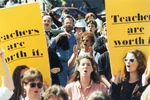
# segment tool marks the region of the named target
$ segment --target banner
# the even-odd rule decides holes
[[[106,3],[106,21],[107,25],[108,41],[110,55],[110,59],[112,74],[115,75],[117,74],[120,69],[123,75],[124,65],[125,65],[123,59],[125,55],[129,50],[133,50],[137,49],[143,52],[146,57],[147,61],[147,66],[150,66],[150,60],[149,62],[150,52],[150,27],[149,29],[150,23],[150,10],[149,12],[150,6],[150,1],[148,0],[106,0],[105,5]]]
[[[36,68],[43,74],[44,80],[48,84],[50,84],[50,69],[48,53],[46,39],[43,26],[41,13],[39,5],[39,3],[29,3],[31,4],[26,4],[14,6],[8,8],[0,9],[0,47],[2,47],[5,51],[6,62],[7,62],[12,74],[17,65],[26,65],[31,68],[31,67]]]

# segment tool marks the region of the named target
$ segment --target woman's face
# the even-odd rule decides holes
[[[86,76],[90,77],[91,73],[93,70],[93,68],[90,60],[86,58],[84,58],[80,60],[80,64],[77,69],[80,73],[80,76]]]
[[[85,37],[83,37],[82,41],[82,45],[84,49],[88,50],[90,46],[92,46],[91,40],[89,38]]]
[[[135,57],[132,53],[127,53],[127,54],[124,60],[125,62],[127,72],[134,73],[132,72],[137,72],[138,62]]]
[[[41,82],[38,80],[34,80],[36,81],[29,82],[26,84],[24,84],[24,88],[26,92],[26,94],[28,97],[29,98],[34,98],[37,97],[35,98],[39,97],[40,99],[41,95],[42,87],[43,86]]]

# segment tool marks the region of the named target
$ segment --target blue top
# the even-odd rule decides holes
[[[66,50],[63,50],[61,47],[57,46],[57,44],[55,38],[53,38],[51,39],[51,43],[50,47],[52,48],[56,48],[56,52],[60,59],[60,60],[64,59],[62,60],[68,61],[70,58],[73,52],[73,48],[76,43],[77,45],[76,40],[76,39],[73,33],[71,33],[71,36],[68,36],[69,46],[70,48]]]

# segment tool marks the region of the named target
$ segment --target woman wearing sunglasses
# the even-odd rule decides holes
[[[88,55],[86,56],[92,56],[96,62],[97,64],[98,62],[98,58],[100,57],[100,53],[99,53],[94,50],[93,49],[92,47],[95,41],[94,39],[94,35],[90,32],[86,31],[84,32],[83,32],[81,36],[81,41],[80,39],[81,42],[80,49],[79,51],[76,45],[75,45],[73,49],[74,51],[74,52],[68,62],[68,67],[70,67],[74,66],[74,64],[76,57]]]
[[[30,68],[29,70],[25,71],[24,75],[23,73],[22,85],[24,89],[24,94],[25,92],[26,96],[25,100],[44,100],[41,95],[43,84],[43,78],[42,73],[35,68]]]
[[[148,84],[148,80],[150,77],[150,73],[146,70],[146,59],[142,52],[138,50],[132,50],[128,51],[124,58],[125,65],[124,68],[124,72],[125,74],[122,78],[120,72],[117,73],[119,74],[115,76],[110,88],[110,94],[112,98],[112,100],[140,100],[140,97],[143,91],[144,91]]]

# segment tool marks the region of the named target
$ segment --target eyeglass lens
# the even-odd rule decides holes
[[[127,62],[127,61],[134,62],[136,60],[132,58],[133,59],[129,59],[125,58],[124,61]]]
[[[35,88],[37,85],[38,88],[42,88],[43,84],[42,86],[42,83],[30,83],[30,86],[31,88]]]

